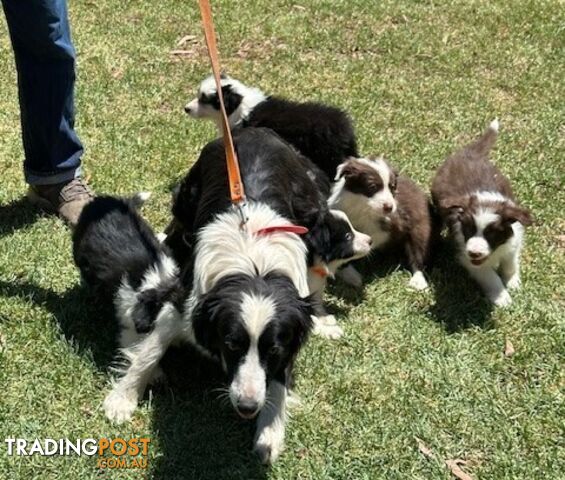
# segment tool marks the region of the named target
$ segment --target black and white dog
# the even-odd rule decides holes
[[[271,463],[279,456],[284,444],[287,393],[294,362],[311,329],[315,303],[308,284],[307,244],[295,231],[294,218],[302,218],[316,231],[325,227],[319,224],[320,204],[325,205],[307,172],[296,163],[301,161],[295,151],[271,131],[263,129],[244,129],[234,135],[248,200],[245,212],[248,219],[243,228],[240,213],[230,205],[223,145],[219,139],[206,146],[189,177],[194,184],[186,185],[187,192],[197,193],[190,217],[183,221],[191,223],[193,247],[189,283],[190,293],[183,305],[181,322],[174,316],[160,315],[129,357],[130,365],[104,403],[107,416],[116,421],[122,421],[131,417],[145,384],[172,342],[188,341],[202,353],[218,361],[227,375],[229,397],[237,413],[244,418],[257,418],[254,448],[264,463]],[[329,233],[310,240],[322,245],[329,241]]]
[[[340,109],[314,102],[296,102],[272,96],[268,96],[258,89],[247,86],[235,79],[223,75],[221,81],[223,98],[231,127],[265,127],[273,130],[325,172],[329,179],[333,179],[336,173],[337,166],[350,156],[358,157],[355,133],[349,116]],[[185,106],[185,111],[194,118],[205,118],[214,120],[221,130],[218,94],[214,78],[210,75],[199,86],[198,96]]]
[[[483,290],[491,302],[500,307],[511,305],[511,297],[508,290],[520,288],[520,268],[519,263],[525,227],[534,223],[530,212],[516,201],[509,180],[488,158],[498,134],[499,124],[495,119],[489,127],[478,139],[454,153],[439,168],[432,183],[432,198],[458,249],[459,261]]]
[[[105,300],[114,304],[120,328],[119,342],[124,359],[130,363],[126,375],[118,381],[104,403],[104,410],[109,419],[119,422],[129,419],[149,381],[158,379],[161,374],[157,361],[148,370],[135,367],[144,362],[147,351],[142,347],[155,330],[168,339],[176,337],[182,323],[180,313],[184,299],[183,288],[178,276],[178,267],[165,246],[159,242],[149,226],[138,213],[138,208],[149,195],[143,192],[129,199],[106,196],[97,197],[84,207],[73,235],[73,256],[85,283],[97,291]]]
[[[339,268],[349,262],[367,255],[370,251],[371,241],[369,236],[356,231],[345,214],[338,210],[328,210],[326,201],[330,186],[324,174],[307,158],[301,155],[269,129],[248,128],[235,130],[234,136],[246,187],[249,197],[267,203],[285,218],[309,229],[303,238],[308,248],[308,276],[310,291],[317,297],[314,332],[330,338],[338,338],[343,332],[332,315],[328,315],[323,306],[322,297],[328,278],[333,277]],[[178,227],[170,229],[167,241],[174,250],[175,258],[186,258],[185,248],[179,238],[187,240],[197,228],[198,205],[202,204],[201,193],[203,185],[216,185],[216,194],[227,202],[225,180],[217,175],[225,161],[220,141],[216,141],[205,148],[201,157],[178,187],[173,203],[174,224]]]

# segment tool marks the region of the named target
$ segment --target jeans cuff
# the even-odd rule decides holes
[[[81,176],[81,168],[80,166],[75,169],[68,170],[63,172],[51,175],[39,175],[26,171],[25,172],[25,179],[28,184],[33,185],[50,185],[62,183],[67,182],[77,177]]]

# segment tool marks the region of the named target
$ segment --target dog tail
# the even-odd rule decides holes
[[[500,125],[499,121],[496,117],[489,125],[483,134],[474,142],[470,144],[467,148],[468,157],[472,159],[486,158],[496,142]]]
[[[134,195],[128,199],[130,204],[134,209],[138,209],[151,197],[152,193],[148,191],[143,191]]]

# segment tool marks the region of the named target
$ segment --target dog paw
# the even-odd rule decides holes
[[[429,287],[428,283],[423,274],[421,271],[418,271],[414,273],[409,282],[409,286],[414,289],[417,290],[421,291],[426,289]]]
[[[267,465],[273,464],[279,457],[284,447],[284,427],[275,426],[264,427],[260,433],[259,431],[254,446],[254,451],[258,456],[262,464]]]
[[[507,307],[511,305],[512,301],[511,297],[507,290],[503,290],[503,291],[496,294],[489,295],[490,300],[497,306],[502,308]]]
[[[515,274],[511,277],[510,277],[506,284],[507,289],[518,290],[521,286],[521,280],[519,274]]]
[[[358,289],[362,287],[363,283],[363,279],[360,273],[353,266],[349,265],[344,268],[338,272],[339,278],[349,285],[353,287]]]
[[[327,316],[314,317],[314,326],[313,333],[322,337],[330,339],[337,339],[344,335],[343,329],[338,325],[334,316],[332,315],[325,315]]]
[[[122,392],[113,389],[107,396],[103,403],[103,407],[106,417],[114,423],[119,424],[130,420],[137,406],[137,399],[134,397],[126,395]]]
[[[160,232],[156,234],[156,237],[160,243],[163,243],[167,238],[167,234],[163,232]]]

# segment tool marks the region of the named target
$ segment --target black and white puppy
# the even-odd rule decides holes
[[[138,357],[144,354],[139,348],[157,327],[166,336],[175,336],[182,323],[180,311],[183,303],[183,289],[178,276],[178,268],[165,246],[159,242],[149,226],[136,210],[150,194],[142,193],[130,199],[103,196],[97,197],[84,207],[73,235],[73,256],[85,283],[96,291],[105,300],[114,304],[120,328],[119,342],[123,356],[132,366],[144,360]],[[104,409],[108,418],[118,422],[128,419],[144,392],[148,382],[156,379],[162,374],[156,362],[152,368],[143,371],[129,367],[125,376],[118,381],[104,403]]]
[[[489,161],[489,154],[497,138],[499,126],[498,120],[494,120],[480,138],[450,156],[438,169],[432,184],[432,197],[440,214],[459,250],[459,260],[472,277],[481,287],[487,296],[495,305],[503,307],[512,303],[508,289],[518,289],[520,284],[519,259],[523,241],[524,227],[533,224],[532,216],[527,209],[517,204],[509,181],[497,167]]]
[[[436,232],[428,198],[422,189],[404,175],[398,175],[395,169],[384,159],[350,158],[338,167],[334,185],[328,202],[331,208],[339,209],[345,212],[355,228],[371,237],[373,249],[382,250],[394,248],[400,249],[404,254],[412,274],[409,284],[412,288],[423,290],[429,286],[422,272],[429,260]],[[344,279],[354,285],[360,285],[362,280],[358,272],[351,266],[342,272]]]
[[[328,277],[332,278],[342,265],[366,255],[370,252],[371,240],[368,236],[356,231],[345,214],[337,210],[328,210],[326,198],[329,194],[330,185],[325,176],[309,159],[301,155],[270,129],[236,129],[234,136],[245,186],[248,197],[268,204],[280,214],[294,223],[306,227],[309,231],[303,238],[308,248],[309,283],[311,292],[317,297],[314,332],[330,338],[337,338],[344,332],[337,324],[335,318],[327,313],[323,306],[322,296]],[[224,168],[224,154],[220,140],[216,141],[205,148],[201,156],[177,189],[173,202],[174,220],[167,241],[174,249],[176,258],[186,258],[184,243],[191,243],[190,239],[197,230],[199,206],[207,201],[201,199],[202,185],[215,185],[217,197],[227,204],[225,180],[216,173]]]
[[[345,112],[337,108],[313,102],[296,102],[264,94],[261,90],[247,86],[235,79],[223,75],[221,81],[223,98],[231,127],[265,127],[273,130],[325,172],[330,180],[335,177],[337,166],[350,156],[358,157],[355,133],[351,120]],[[198,96],[185,106],[185,111],[194,118],[205,118],[214,120],[220,129],[219,99],[214,78],[210,76],[203,81],[199,87]]]

